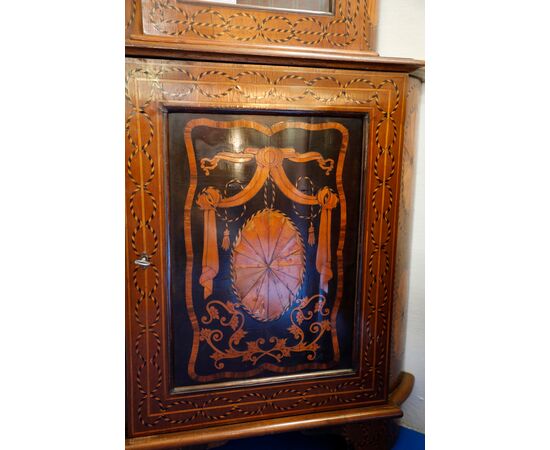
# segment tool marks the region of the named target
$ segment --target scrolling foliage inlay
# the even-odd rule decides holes
[[[127,108],[126,132],[127,152],[127,257],[128,283],[127,294],[129,434],[134,437],[154,432],[182,430],[204,426],[214,420],[218,423],[234,423],[245,417],[261,414],[263,418],[279,417],[292,412],[324,411],[347,405],[361,406],[382,402],[387,394],[387,381],[390,307],[393,282],[393,259],[401,158],[401,136],[403,113],[401,95],[406,76],[355,71],[339,71],[205,63],[134,60],[129,59],[126,88]],[[357,338],[360,356],[356,374],[338,378],[314,379],[254,386],[253,390],[245,387],[195,392],[172,392],[170,382],[170,359],[166,318],[168,307],[164,283],[166,270],[164,208],[162,144],[164,127],[161,105],[238,108],[245,102],[261,98],[258,108],[280,109],[352,111],[370,113],[370,122],[365,200],[365,232],[361,284],[363,291],[359,313],[362,326]],[[297,325],[300,309],[306,306],[297,299],[288,309]],[[150,255],[150,266],[144,270],[133,264],[144,253]],[[216,304],[228,324],[237,315]],[[319,298],[309,299],[308,308],[319,304]],[[315,216],[315,212],[300,212],[305,217]],[[305,189],[308,181],[301,179]]]

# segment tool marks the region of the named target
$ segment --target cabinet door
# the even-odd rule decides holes
[[[127,208],[127,331],[129,435],[136,436],[253,420],[379,404],[387,401],[393,257],[398,206],[404,75],[280,67],[128,59],[126,80]]]

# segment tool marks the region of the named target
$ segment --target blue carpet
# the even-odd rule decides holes
[[[392,450],[425,450],[425,435],[416,431],[402,427],[400,427],[399,438]]]
[[[345,444],[341,438],[335,435],[317,435],[307,436],[295,431],[294,433],[288,433],[237,440],[231,441],[217,449],[222,450],[256,450],[260,449],[265,450],[341,450],[345,448]],[[399,437],[393,450],[425,450],[425,435],[412,430],[400,427]]]

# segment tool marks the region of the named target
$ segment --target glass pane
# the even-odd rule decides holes
[[[212,3],[220,3],[232,5],[237,5],[258,7],[272,9],[282,9],[299,11],[318,12],[325,12],[327,13],[332,12],[332,0],[194,0],[197,1]]]
[[[356,281],[362,266],[360,255],[361,225],[360,203],[363,157],[364,117],[225,114],[170,112],[168,117],[170,269],[173,387],[188,387],[200,384],[303,374],[326,370],[353,371],[356,307],[360,295]]]

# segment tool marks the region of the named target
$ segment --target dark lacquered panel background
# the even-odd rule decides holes
[[[266,126],[289,121],[312,123],[337,122],[348,128],[350,138],[343,170],[343,184],[346,200],[346,237],[343,252],[343,293],[337,320],[337,329],[340,357],[336,362],[329,332],[323,336],[314,361],[309,361],[305,352],[291,355],[280,362],[270,361],[285,369],[284,374],[316,371],[307,368],[296,371],[297,367],[312,363],[320,364],[332,369],[354,368],[354,338],[357,300],[356,281],[360,259],[357,250],[360,238],[359,229],[363,157],[363,131],[365,119],[360,117],[230,114],[210,114],[179,112],[169,112],[168,117],[168,155],[169,225],[171,352],[172,387],[182,387],[203,383],[189,378],[188,367],[193,336],[185,298],[186,252],[184,234],[184,207],[189,187],[189,164],[184,139],[184,128],[191,119],[206,118],[217,121],[245,120],[257,122]],[[252,129],[222,129],[200,126],[193,130],[192,137],[197,165],[202,157],[210,158],[220,151],[241,151],[246,147],[293,147],[298,152],[316,151],[336,162],[341,142],[341,134],[336,130],[311,131],[299,129],[284,130],[270,137]],[[231,195],[241,190],[236,182],[228,185],[228,181],[237,179],[244,185],[250,180],[255,170],[255,164],[235,164],[222,161],[207,177],[198,167],[198,178],[191,216],[191,234],[193,245],[193,307],[198,318],[205,314],[205,302],[203,290],[198,281],[201,271],[203,232],[203,213],[195,204],[197,194],[205,187],[212,186]],[[306,206],[295,205],[275,187],[275,202],[272,208],[282,211],[293,221],[303,238],[306,251],[306,275],[298,297],[319,293],[319,275],[315,269],[316,246],[307,245],[309,221],[299,218],[315,212]],[[315,191],[326,185],[337,193],[335,170],[327,177],[315,162],[299,163],[284,161],[283,166],[288,177],[293,183],[300,177],[308,176],[315,185]],[[287,330],[290,323],[288,311],[278,319],[270,322],[262,322],[246,317],[247,340],[277,336],[292,339]],[[219,272],[214,282],[213,298],[225,301],[238,302],[232,288],[230,252],[219,248]],[[241,226],[257,211],[266,207],[263,188],[247,204],[246,212],[241,207],[229,208],[226,215],[231,218],[242,216],[239,220],[228,224],[232,244]],[[338,273],[336,263],[336,249],[338,242],[341,208],[339,203],[332,213],[331,247],[334,278],[329,283],[327,306],[334,306]],[[213,366],[210,349],[201,342],[196,363],[196,372],[201,375],[215,375],[221,371]],[[224,371],[243,373],[257,366],[237,359],[224,361]],[[218,245],[222,240],[225,224],[217,220]],[[310,185],[302,180],[298,187],[308,194],[312,193]],[[264,370],[253,378],[263,378],[275,375],[272,371]],[[314,228],[319,231],[319,215],[313,219]],[[227,377],[215,381],[229,381]],[[269,190],[269,203],[273,193]]]

